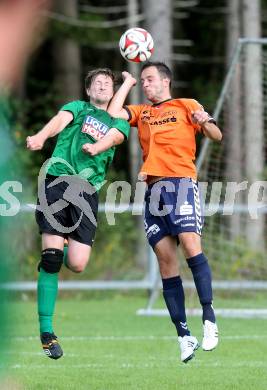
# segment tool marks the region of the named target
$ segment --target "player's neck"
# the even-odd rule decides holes
[[[102,103],[96,102],[91,100],[90,103],[96,107],[96,108],[101,109],[106,111],[108,106],[108,103]]]
[[[151,102],[153,105],[162,103],[163,102],[173,99],[172,98],[170,94],[166,94],[158,97],[154,97],[156,98],[152,100],[154,101],[151,100]]]

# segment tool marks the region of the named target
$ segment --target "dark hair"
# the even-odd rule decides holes
[[[143,70],[149,67],[156,67],[159,73],[162,77],[167,78],[170,80],[170,84],[171,86],[172,77],[172,73],[170,69],[165,63],[161,62],[151,62],[149,61],[145,63],[144,64],[141,69],[141,74],[143,71]]]
[[[104,75],[110,77],[113,83],[113,88],[115,85],[115,76],[113,72],[108,68],[99,68],[97,69],[96,69],[89,71],[85,79],[85,85],[86,91],[91,85],[93,80],[99,75]]]

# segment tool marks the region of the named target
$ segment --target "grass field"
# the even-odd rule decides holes
[[[209,352],[197,351],[195,359],[187,364],[181,363],[174,327],[167,317],[140,317],[135,314],[137,309],[146,306],[146,297],[139,294],[119,294],[111,293],[89,294],[82,297],[65,298],[58,301],[55,329],[64,350],[64,357],[56,361],[47,358],[40,349],[34,300],[12,302],[10,305],[11,321],[16,324],[16,331],[12,328],[11,343],[8,353],[9,359],[1,364],[8,373],[8,378],[12,378],[6,388],[11,389],[42,390],[73,389],[105,390],[152,389],[161,390],[165,389],[216,390],[267,390],[267,320],[259,319],[232,319],[218,318],[220,334],[220,344],[215,351]],[[188,319],[192,333],[201,340],[201,323],[199,318],[193,317]],[[244,299],[227,300],[219,299],[218,305],[222,306],[240,307],[244,306]],[[255,303],[254,298],[246,299],[246,307],[253,307]],[[264,301],[264,295],[258,301],[260,306]],[[5,386],[0,384],[1,390]]]

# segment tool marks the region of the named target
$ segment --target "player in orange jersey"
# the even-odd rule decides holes
[[[141,72],[141,81],[143,92],[151,104],[146,104],[123,106],[126,96],[137,81],[127,72],[122,72],[124,82],[111,101],[108,111],[112,116],[119,117],[128,120],[132,126],[137,126],[139,139],[143,154],[143,163],[140,174],[147,181],[148,187],[145,196],[145,227],[147,238],[157,257],[163,284],[163,295],[172,320],[176,327],[181,351],[181,360],[186,363],[194,356],[194,352],[199,346],[196,338],[190,335],[186,319],[183,284],[179,274],[176,250],[177,241],[181,246],[192,273],[203,312],[202,316],[204,332],[202,343],[203,350],[211,350],[215,348],[218,342],[218,332],[212,302],[212,284],[210,268],[201,246],[201,233],[203,221],[198,189],[195,161],[196,145],[195,139],[197,132],[201,132],[207,137],[216,141],[221,141],[222,135],[214,120],[195,99],[173,99],[170,91],[172,75],[170,69],[162,62],[148,62],[143,65]]]

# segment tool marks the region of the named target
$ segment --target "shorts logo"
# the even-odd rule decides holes
[[[180,218],[174,221],[174,224],[177,225],[181,223],[181,222],[188,221],[195,221],[195,217],[193,216],[188,216],[187,214],[187,216]]]
[[[180,208],[180,215],[189,215],[193,214],[193,206],[191,205],[186,201]]]
[[[82,129],[82,132],[88,134],[96,140],[99,140],[105,136],[109,130],[109,127],[103,123],[93,117],[89,115],[85,118]]]
[[[156,224],[151,225],[147,230],[146,233],[147,237],[151,237],[151,235],[157,234],[160,230],[159,226]]]

